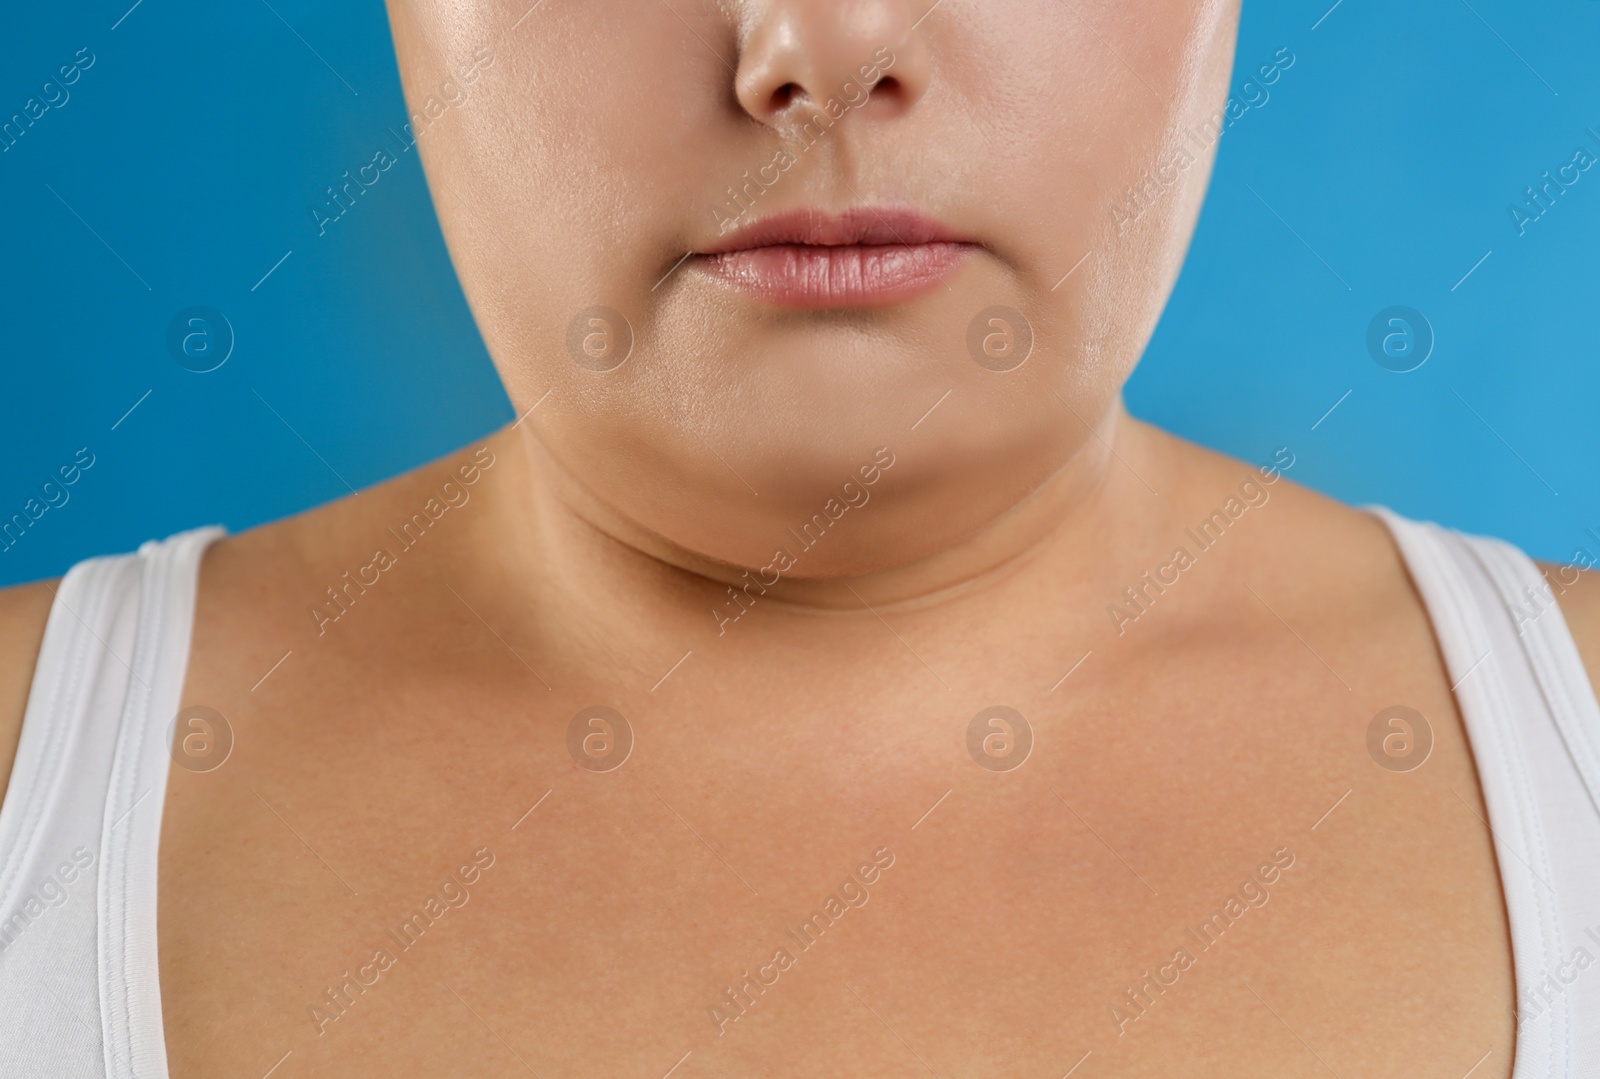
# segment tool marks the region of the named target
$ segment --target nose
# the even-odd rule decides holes
[[[782,127],[787,117],[808,119],[812,111],[848,109],[866,108],[887,113],[907,111],[927,90],[930,63],[927,48],[916,32],[912,3],[899,0],[757,0],[747,28],[735,80],[735,93],[744,111],[761,123]]]

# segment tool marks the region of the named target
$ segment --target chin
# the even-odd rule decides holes
[[[651,488],[672,494],[641,501],[637,485],[620,503],[646,507],[635,522],[694,557],[755,572],[770,588],[774,580],[828,580],[878,572],[914,564],[974,537],[1018,507],[1051,478],[1074,451],[1060,435],[1054,452],[1040,453],[1041,441],[1018,434],[997,444],[992,431],[964,427],[921,438],[903,421],[892,427],[902,435],[875,443],[865,436],[827,449],[767,441],[759,457],[771,466],[745,464],[741,476],[708,491],[700,468],[693,488],[665,479]]]

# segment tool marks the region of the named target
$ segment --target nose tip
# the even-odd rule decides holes
[[[926,49],[913,32],[911,13],[903,0],[792,0],[768,5],[748,34],[735,78],[735,93],[745,112],[764,124],[780,124],[787,115],[802,108],[823,109],[833,100],[853,109],[870,104],[875,109],[905,111],[926,91],[929,68]]]

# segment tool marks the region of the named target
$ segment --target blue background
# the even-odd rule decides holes
[[[366,163],[407,121],[381,4],[172,0],[102,0],[82,5],[11,4],[0,31],[0,118],[12,116],[83,46],[96,62],[1,158],[0,520],[18,511],[83,446],[96,463],[0,560],[0,584],[58,574],[76,560],[211,521],[239,530],[341,496],[456,448],[512,418],[450,267],[413,149],[322,236],[311,215],[344,171]],[[1511,0],[1343,0],[1246,5],[1234,79],[1235,90],[1282,46],[1296,61],[1227,132],[1187,266],[1127,398],[1134,412],[1187,437],[1257,462],[1288,445],[1298,458],[1291,476],[1349,502],[1381,501],[1404,513],[1511,539],[1539,557],[1566,559],[1581,545],[1600,555],[1599,370],[1594,362],[1600,169],[1589,170],[1520,236],[1509,209],[1582,146],[1598,156],[1600,2],[1561,0],[1531,8]],[[201,375],[174,363],[164,339],[174,313],[197,304],[223,311],[238,337],[230,360]],[[1403,375],[1378,365],[1365,344],[1372,316],[1395,304],[1422,311],[1437,338],[1427,363]]]

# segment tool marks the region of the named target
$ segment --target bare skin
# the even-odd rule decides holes
[[[185,698],[228,715],[238,742],[225,767],[202,775],[174,768],[167,794],[160,863],[161,978],[173,1076],[261,1071],[291,1049],[310,1073],[509,1075],[581,1075],[665,1069],[689,1051],[694,1075],[919,1074],[1016,1075],[1061,1072],[1092,1050],[1093,1074],[1313,1074],[1320,1066],[1284,1023],[1340,1074],[1415,1075],[1492,1052],[1482,1069],[1509,1075],[1513,1041],[1510,945],[1472,761],[1425,618],[1381,525],[1283,481],[1142,618],[1119,635],[1102,608],[1253,471],[1124,420],[1095,520],[1131,519],[1097,541],[1065,530],[983,582],[925,602],[834,612],[765,602],[719,638],[705,611],[719,589],[566,522],[547,522],[564,565],[506,558],[502,512],[532,479],[523,431],[499,433],[472,497],[319,635],[306,606],[436,490],[465,454],[312,513],[222,542],[207,556]],[[1427,714],[1439,741],[1425,767],[1399,776],[1372,766],[1363,739],[1373,712],[1403,701]],[[1015,772],[986,773],[965,753],[966,720],[997,701],[1019,708],[1037,731],[1036,753]],[[635,754],[614,773],[577,769],[564,744],[568,718],[595,702],[615,706],[634,723]],[[808,953],[785,936],[879,847],[894,855],[867,901]],[[1241,925],[1204,953],[1186,937],[1263,861],[1286,848],[1295,860]],[[463,905],[404,953],[386,935],[485,845],[494,855]],[[720,1033],[711,1013],[727,987],[785,946],[799,958],[745,1015]],[[379,947],[399,954],[394,967],[321,1033],[308,1007]],[[1122,1035],[1109,1006],[1181,946],[1198,962]],[[1591,665],[1600,644],[1595,587],[1590,581],[1561,598]],[[6,592],[8,644],[43,631],[37,590]],[[5,690],[20,705],[23,664],[11,663]],[[1392,1020],[1397,998],[1415,1022]]]
[[[1176,271],[1208,161],[1125,239],[1092,238],[1083,209],[1001,225],[944,294],[856,320],[757,313],[690,276],[651,290],[682,236],[642,227],[590,254],[600,204],[637,202],[558,177],[551,219],[471,166],[501,142],[522,150],[615,95],[635,95],[599,148],[673,170],[699,167],[643,148],[678,94],[736,98],[738,139],[775,120],[769,91],[833,78],[828,49],[849,36],[821,3],[775,3],[689,11],[698,45],[666,12],[639,17],[607,69],[532,104],[511,91],[590,43],[591,25],[554,3],[534,45],[502,47],[504,86],[422,145],[436,193],[459,272],[522,420],[453,456],[340,502],[218,543],[205,557],[184,700],[223,712],[237,743],[215,772],[174,769],[166,792],[159,870],[161,991],[172,1076],[280,1074],[807,1076],[1103,1076],[1460,1075],[1510,1075],[1514,1042],[1512,957],[1495,857],[1469,749],[1427,619],[1382,524],[1295,485],[1288,471],[1138,619],[1118,625],[1105,610],[1259,472],[1130,420],[1118,397]],[[1105,134],[1081,107],[1084,199],[1096,206],[1158,144],[1164,124],[1217,98],[1231,58],[1231,10],[1172,0],[1117,29],[1108,4],[1082,9],[1167,91],[1173,115],[1139,103]],[[961,76],[961,34],[989,11],[954,1],[944,24],[891,4],[861,4],[904,61],[846,142],[779,199],[875,190],[900,158],[871,156],[925,109],[964,115],[937,75]],[[882,446],[894,460],[812,551],[731,623],[726,589],[772,550],[779,522],[803,520]],[[414,104],[479,30],[472,5],[396,4],[391,12],[408,93]],[[12,753],[50,587],[0,592],[0,751]],[[1017,380],[997,382],[966,358],[959,328],[985,301],[1013,303],[1051,331]],[[639,324],[639,356],[600,382],[561,354],[561,327],[598,294]],[[984,43],[1006,33],[1019,68],[1045,27],[1092,68],[1048,67],[1093,86],[1115,68],[1051,6],[999,2]],[[1373,714],[1396,703],[1422,711],[1437,740],[1425,766],[1401,775],[1375,767],[1364,741]],[[1037,741],[1019,768],[987,771],[967,751],[968,722],[996,703],[1023,713]],[[595,704],[619,710],[637,741],[619,768],[592,772],[569,749],[569,721]],[[327,599],[449,484],[468,494],[343,605]],[[476,857],[466,901],[403,949],[388,935]],[[1600,670],[1600,587],[1588,579],[1559,597],[1589,667]],[[1206,949],[1188,937],[1255,873],[1271,896]],[[789,935],[854,873],[868,891],[808,950]],[[1194,962],[1135,1019],[1124,994],[1184,947]],[[1105,264],[1052,289],[1065,267],[1028,249],[1042,229],[1054,253],[1094,248]],[[727,993],[782,949],[793,961],[739,1009]],[[561,256],[530,266],[512,252],[537,231]],[[334,1009],[326,991],[362,969],[371,984]],[[621,172],[642,198],[687,180]],[[1020,162],[1017,199],[1055,162]],[[843,369],[813,360],[868,351],[875,362]],[[925,423],[910,424],[950,384],[960,391]],[[1006,89],[1006,70],[981,69],[971,85]],[[701,45],[739,56],[731,80]]]

